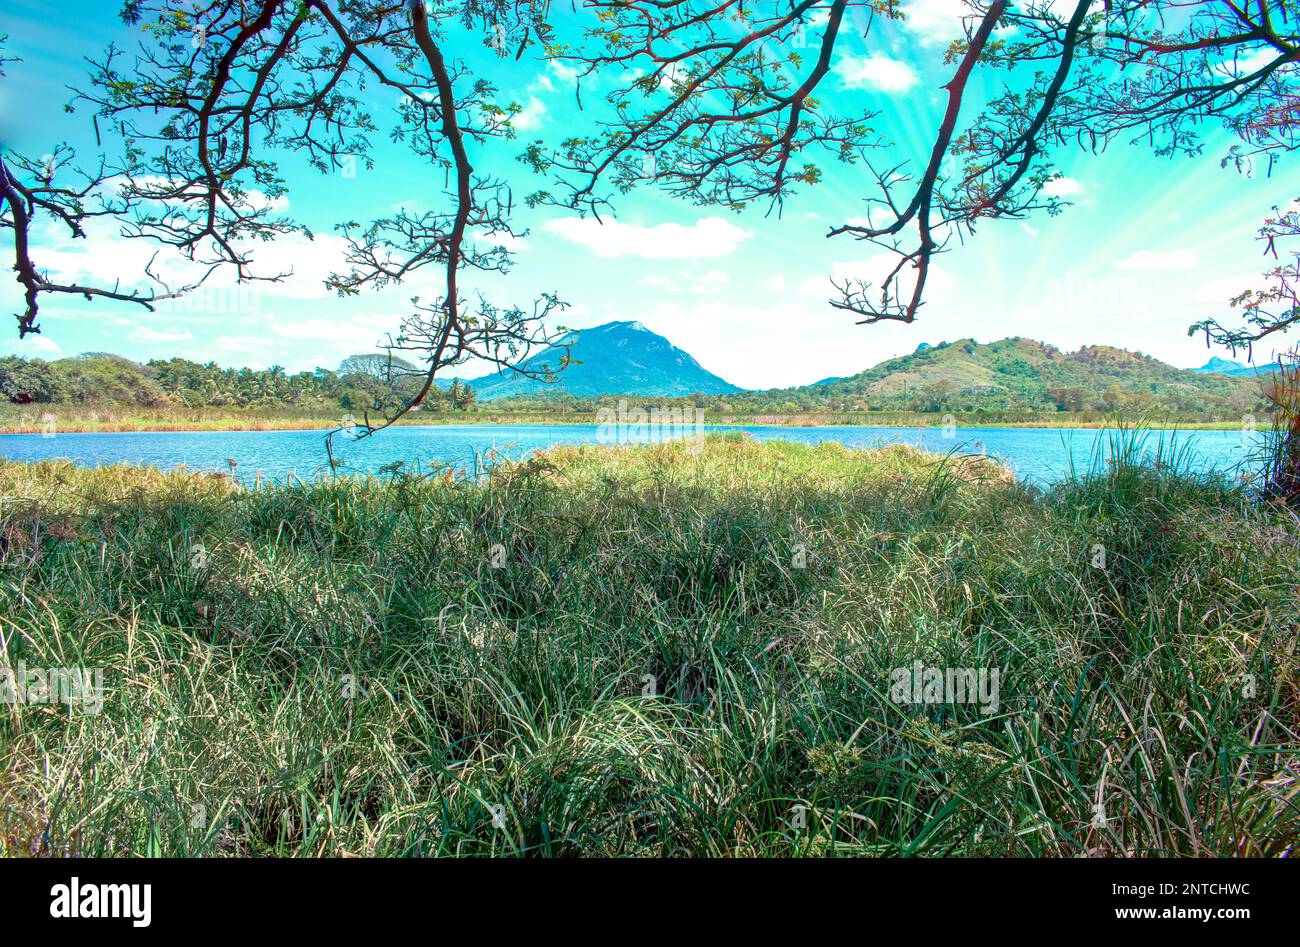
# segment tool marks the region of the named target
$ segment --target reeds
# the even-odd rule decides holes
[[[1267,434],[1264,446],[1264,494],[1270,499],[1279,500],[1300,511],[1300,350],[1294,350],[1279,358],[1279,369],[1271,378],[1266,394],[1274,409],[1272,429]]]

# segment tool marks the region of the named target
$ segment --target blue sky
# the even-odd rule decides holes
[[[628,195],[605,225],[553,208],[519,212],[518,223],[529,228],[510,278],[481,284],[493,299],[526,303],[539,291],[554,290],[573,307],[558,321],[575,329],[616,319],[637,319],[696,356],[705,367],[744,387],[792,385],[853,373],[924,343],[966,337],[984,341],[1017,335],[1044,340],[1066,349],[1097,343],[1136,349],[1181,366],[1201,365],[1211,354],[1185,327],[1206,316],[1227,316],[1227,298],[1258,282],[1266,262],[1253,236],[1272,205],[1296,198],[1300,177],[1284,161],[1268,179],[1219,167],[1229,139],[1208,128],[1204,157],[1161,160],[1145,148],[1118,143],[1100,156],[1070,150],[1057,155],[1064,178],[1054,186],[1074,204],[1058,217],[987,223],[971,242],[939,257],[926,304],[916,324],[860,327],[828,305],[830,278],[879,272],[879,249],[826,234],[829,227],[863,215],[867,190],[860,170],[829,168],[826,181],[789,199],[782,215],[693,207],[649,190]],[[11,328],[0,337],[0,350],[50,358],[87,351],[113,351],[139,359],[177,355],[238,366],[335,367],[345,354],[373,350],[385,331],[396,331],[410,296],[435,294],[433,271],[399,288],[340,301],[320,284],[342,252],[332,221],[386,213],[399,205],[437,207],[442,182],[378,135],[375,170],[324,175],[283,162],[291,186],[287,209],[316,233],[314,242],[298,237],[258,251],[265,272],[295,271],[283,284],[239,287],[225,280],[154,314],[126,304],[46,299],[42,337],[20,342]],[[0,31],[10,36],[7,53],[23,57],[0,83],[0,143],[39,156],[64,139],[92,153],[89,114],[64,114],[68,86],[84,83],[87,65],[110,41],[131,49],[139,38],[120,24],[111,0],[5,0]],[[942,64],[943,47],[960,30],[961,0],[905,0],[906,24],[875,24],[870,37],[843,45],[826,93],[882,111],[876,127],[909,155],[929,145],[952,67]],[[475,37],[461,37],[450,52],[489,66],[495,84],[523,106],[518,139],[472,155],[476,167],[508,175],[518,196],[537,187],[514,158],[529,139],[557,140],[581,121],[570,76],[552,63],[490,61]],[[151,251],[108,230],[80,246],[51,231],[36,246],[37,261],[61,277],[110,279],[138,272]],[[0,303],[10,312],[20,305],[17,283],[0,283]],[[583,95],[590,108],[600,88],[587,85]]]

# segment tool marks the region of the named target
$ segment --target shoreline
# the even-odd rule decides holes
[[[339,428],[338,420],[318,418],[236,418],[226,417],[180,421],[174,419],[145,417],[140,419],[95,421],[80,419],[59,423],[54,434],[167,433],[226,433],[324,431]],[[1230,421],[1140,420],[1134,419],[1083,420],[1070,418],[1015,421],[994,421],[957,418],[956,425],[962,428],[1103,430],[1138,424],[1153,430],[1238,430],[1242,422]],[[760,419],[743,417],[701,422],[703,428],[748,427],[785,428],[911,429],[943,426],[943,416],[851,422],[839,419],[818,420],[801,417],[778,420],[766,415]],[[399,420],[394,427],[600,426],[594,419],[490,416],[486,418],[439,419],[422,417]],[[47,433],[41,423],[14,423],[0,420],[0,436],[33,436]]]

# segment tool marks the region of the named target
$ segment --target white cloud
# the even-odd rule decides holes
[[[510,121],[511,127],[518,131],[529,131],[539,128],[544,122],[548,113],[547,105],[534,95],[530,95],[522,110],[513,116]]]
[[[964,36],[964,19],[973,17],[976,13],[965,0],[903,0],[901,8],[905,16],[904,27],[927,45],[946,43]]]
[[[27,358],[58,358],[64,354],[64,350],[52,339],[42,335],[29,335],[21,340],[11,337],[0,340],[0,353],[17,355]]]
[[[147,240],[121,238],[116,222],[100,218],[87,224],[87,239],[74,239],[52,226],[43,234],[33,255],[38,266],[60,281],[135,289],[146,295],[160,289],[145,276],[145,269],[156,252],[153,271],[174,288],[200,279],[205,269],[183,259],[175,250],[160,251],[158,245]],[[312,299],[325,298],[331,295],[324,287],[325,278],[336,269],[343,269],[347,244],[342,237],[321,233],[312,238],[294,232],[272,240],[240,243],[236,246],[251,253],[253,273],[260,277],[286,276],[279,282],[254,281],[240,284],[232,267],[220,267],[205,280],[199,292],[250,292],[261,296]]]
[[[547,65],[560,81],[567,84],[573,84],[583,75],[582,68],[571,65],[564,61],[556,58],[548,58]]]
[[[679,259],[720,257],[734,252],[752,233],[720,217],[705,217],[688,226],[670,223],[647,226],[627,224],[612,219],[602,223],[594,218],[567,217],[551,220],[545,224],[543,229],[589,249],[604,258],[631,256],[653,259]]]
[[[158,330],[145,326],[139,326],[131,331],[128,336],[130,341],[147,344],[189,341],[193,339],[191,332],[185,329],[170,331]]]
[[[691,291],[696,294],[705,295],[721,292],[722,287],[730,282],[730,275],[720,270],[714,270],[692,276],[692,284]]]
[[[201,362],[215,359],[218,363],[264,368],[272,364],[281,364],[291,372],[309,370],[319,366],[333,369],[349,354],[380,351],[387,333],[398,330],[400,320],[398,316],[375,312],[351,312],[332,309],[333,316],[297,318],[278,314],[249,322],[254,331],[247,334],[223,334],[210,340],[204,339],[182,347],[178,353]]]
[[[904,62],[878,54],[861,57],[850,55],[842,57],[836,67],[842,87],[855,89],[872,88],[885,92],[906,92],[919,82],[919,78],[914,70]]]
[[[227,336],[218,336],[212,343],[213,347],[217,348],[223,351],[238,352],[256,352],[263,351],[266,346],[266,339],[260,336]]]
[[[1115,263],[1117,268],[1141,270],[1192,269],[1199,267],[1199,260],[1195,251],[1187,249],[1178,249],[1169,251],[1140,250]]]
[[[333,271],[346,269],[344,260],[348,244],[342,237],[318,234],[313,239],[297,234],[290,234],[266,243],[259,243],[252,251],[257,275],[291,273],[283,281],[273,284],[265,283],[260,285],[265,295],[317,299],[331,298],[334,294],[325,288],[324,282]],[[233,273],[226,272],[225,277],[233,283]]]
[[[1230,59],[1215,66],[1215,71],[1226,76],[1233,77],[1248,76],[1271,64],[1278,59],[1280,55],[1279,51],[1271,47],[1265,47],[1245,55],[1241,56],[1235,60]]]
[[[806,14],[806,27],[808,31],[820,31],[829,21],[830,9],[818,9],[810,11]],[[850,20],[856,22],[859,17],[859,11],[856,7],[849,10]]]
[[[654,273],[648,273],[637,279],[637,285],[661,290],[667,293],[680,293],[686,290],[697,295],[709,295],[719,293],[723,287],[731,282],[731,276],[726,272],[716,269],[702,272],[689,268],[684,270],[675,278]]]
[[[660,89],[666,92],[670,92],[678,78],[679,72],[679,66],[675,63],[668,63],[659,75],[658,84]]]
[[[285,214],[290,206],[290,199],[288,195],[280,195],[274,198],[270,197],[263,191],[253,189],[246,192],[246,199],[249,205],[255,209],[260,210],[264,209],[274,214]]]
[[[312,318],[297,320],[273,318],[266,323],[271,332],[280,337],[290,339],[342,343],[361,349],[372,350],[387,331],[396,332],[400,318],[381,314],[347,314],[340,312],[335,319]]]
[[[680,292],[680,287],[675,281],[668,277],[657,274],[646,274],[637,280],[637,285],[664,290],[668,292]]]
[[[1076,196],[1082,194],[1085,189],[1084,185],[1076,179],[1068,176],[1062,176],[1046,183],[1042,189],[1043,195],[1051,197],[1063,198]]]
[[[1198,302],[1221,308],[1225,307],[1228,300],[1237,296],[1249,289],[1259,288],[1262,282],[1259,273],[1244,271],[1236,275],[1220,277],[1198,285],[1191,297]]]

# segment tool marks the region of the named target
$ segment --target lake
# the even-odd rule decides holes
[[[63,458],[89,466],[126,462],[160,467],[227,472],[227,458],[236,460],[239,479],[252,482],[259,474],[276,481],[293,474],[305,479],[328,472],[323,431],[283,431],[79,433],[0,435],[0,458],[21,461]],[[462,425],[394,427],[360,442],[343,433],[334,439],[341,470],[372,473],[400,461],[404,470],[435,469],[443,464],[473,472],[486,454],[517,458],[547,447],[564,444],[635,443],[662,439],[649,426],[603,426],[590,425]],[[895,427],[793,427],[752,425],[718,426],[707,431],[745,431],[757,440],[781,439],[805,443],[836,441],[853,448],[903,443],[938,452],[986,453],[1003,461],[1022,479],[1043,483],[1058,480],[1068,472],[1071,455],[1078,466],[1086,467],[1096,447],[1105,445],[1112,432],[1083,429]],[[1238,430],[1226,431],[1151,431],[1147,436],[1149,451],[1161,440],[1191,449],[1190,464],[1197,469],[1231,472],[1253,452],[1254,438]],[[697,428],[684,428],[693,436]]]

